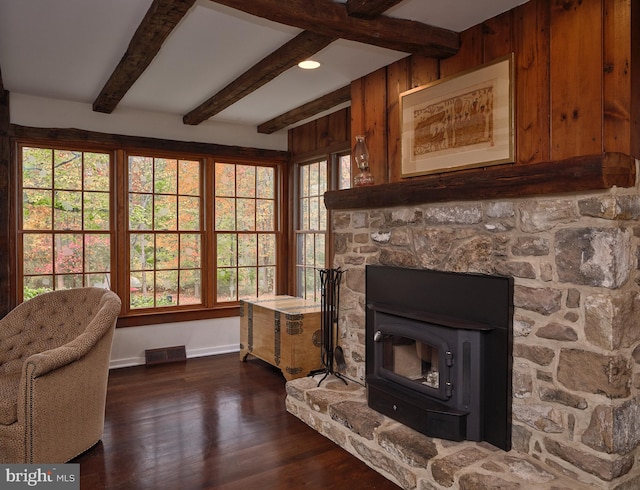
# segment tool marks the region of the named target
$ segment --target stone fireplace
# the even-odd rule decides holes
[[[505,488],[592,488],[625,489],[640,488],[640,274],[638,270],[640,203],[639,190],[614,188],[607,191],[545,197],[426,204],[417,206],[333,211],[335,266],[345,270],[341,292],[339,343],[345,352],[347,363],[346,375],[353,380],[347,388],[329,383],[320,388],[308,377],[288,387],[287,409],[405,488],[493,488],[503,480]],[[514,278],[512,405],[512,451],[503,452],[485,443],[443,441],[418,434],[367,409],[362,389],[365,379],[365,268],[368,264],[509,276]]]
[[[640,195],[637,188],[615,188],[605,191],[540,197],[435,203],[421,205],[332,211],[336,267],[344,270],[339,317],[339,340],[347,359],[346,375],[353,380],[348,386],[331,382],[319,387],[310,377],[288,383],[287,409],[404,488],[434,489],[455,488],[583,488],[640,489],[640,274],[637,261],[640,254]],[[366,372],[365,305],[365,267],[370,264],[444,271],[489,274],[514,278],[512,409],[511,451],[505,452],[487,443],[445,441],[420,434],[367,408],[363,392]]]

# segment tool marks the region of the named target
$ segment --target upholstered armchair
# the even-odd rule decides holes
[[[0,463],[49,464],[64,463],[90,448],[99,441],[103,434],[106,394],[111,347],[115,324],[121,305],[120,299],[115,293],[99,288],[80,288],[45,293],[23,303],[15,308],[0,321]]]

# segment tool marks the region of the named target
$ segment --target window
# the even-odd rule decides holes
[[[108,153],[77,151],[44,148],[22,147],[21,181],[22,211],[19,222],[19,248],[22,252],[21,271],[23,299],[28,299],[44,291],[86,286],[110,287],[111,258],[112,254],[110,176],[111,158]]]
[[[294,234],[296,265],[296,294],[301,297],[319,302],[321,293],[318,269],[330,267],[327,263],[328,252],[327,247],[327,232],[328,224],[327,211],[324,205],[324,193],[331,189],[345,189],[351,187],[351,161],[349,153],[332,155],[329,159],[322,159],[298,165],[297,180],[296,228]]]
[[[351,188],[352,176],[351,160],[351,156],[349,153],[337,155],[338,161],[338,176],[337,189],[342,190]]]
[[[215,163],[215,221],[216,243],[216,288],[218,301],[235,301],[243,297],[269,296],[276,294],[276,274],[277,258],[275,168],[224,163]]]
[[[320,301],[320,287],[317,269],[326,267],[326,241],[327,213],[323,200],[323,195],[328,189],[328,175],[327,160],[321,160],[299,166],[298,189],[298,201],[297,205],[298,215],[296,235],[296,265],[297,295],[303,298]]]
[[[203,310],[234,305],[242,298],[277,294],[278,247],[282,246],[278,218],[281,213],[278,194],[279,168],[278,163],[215,162],[213,158],[198,155],[179,157],[151,152],[102,151],[20,145],[18,196],[22,196],[17,220],[18,278],[18,301],[49,290],[88,286],[106,287],[117,292],[123,300],[122,315],[140,316],[153,313]]]
[[[128,221],[130,281],[130,305],[131,309],[202,304],[202,245],[203,241],[201,183],[201,162],[196,160],[182,160],[136,156],[128,156],[128,180],[129,188]]]

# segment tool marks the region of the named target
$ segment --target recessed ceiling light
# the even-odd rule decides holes
[[[316,61],[312,60],[306,60],[299,63],[297,64],[300,68],[309,70],[318,68],[320,65],[320,63]]]

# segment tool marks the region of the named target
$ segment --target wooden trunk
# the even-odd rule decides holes
[[[240,310],[240,360],[244,362],[249,354],[261,359],[279,368],[287,381],[308,375],[312,371],[321,368],[321,355],[320,351],[321,341],[320,329],[321,309],[320,305],[311,301],[291,296],[279,296],[268,299],[242,300]]]

